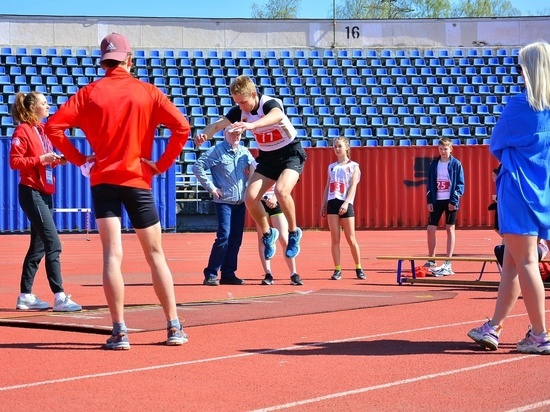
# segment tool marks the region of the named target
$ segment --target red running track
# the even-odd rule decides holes
[[[102,351],[105,335],[65,331],[1,326],[0,357],[3,372],[0,376],[0,410],[10,411],[30,407],[46,412],[67,408],[74,411],[141,410],[231,411],[274,410],[327,411],[386,410],[397,411],[550,410],[550,357],[518,354],[514,343],[523,337],[529,323],[523,303],[519,302],[505,326],[498,352],[480,351],[465,334],[492,314],[497,291],[493,288],[427,285],[395,285],[395,262],[375,260],[377,255],[426,253],[425,231],[363,231],[358,233],[367,281],[356,280],[348,247],[342,243],[344,275],[341,281],[328,281],[332,271],[328,231],[305,232],[298,264],[305,285],[297,287],[290,286],[281,256],[274,257],[275,286],[260,286],[261,270],[257,255],[255,233],[245,233],[238,275],[248,282],[243,286],[202,287],[202,270],[214,238],[214,233],[164,235],[165,251],[174,275],[179,303],[263,295],[325,289],[343,289],[347,291],[418,291],[418,295],[429,295],[431,290],[457,292],[455,299],[189,327],[190,342],[182,347],[163,346],[164,332],[154,331],[131,334],[131,351]],[[105,308],[101,280],[101,248],[96,234],[87,242],[81,235],[63,235],[63,265],[65,289],[86,308]],[[14,310],[18,289],[20,268],[29,236],[7,235],[0,237],[2,247],[0,309],[0,318],[22,316]],[[135,235],[124,235],[126,294],[127,304],[156,304],[147,269]],[[493,231],[461,230],[457,232],[457,254],[490,254],[499,239]],[[455,262],[456,279],[474,280],[479,272],[479,264]],[[36,279],[34,292],[44,299],[51,297],[42,267]],[[483,279],[499,280],[495,265],[489,265]],[[444,251],[444,231],[438,231],[438,251]]]

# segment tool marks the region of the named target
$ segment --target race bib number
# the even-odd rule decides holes
[[[279,141],[283,139],[283,136],[279,130],[274,130],[269,132],[263,133],[255,133],[255,137],[258,143],[261,144],[267,144]]]
[[[448,191],[450,188],[450,181],[437,181],[437,190],[440,191]]]
[[[338,193],[343,194],[344,192],[344,187],[343,183],[339,182],[331,182],[330,185],[330,192],[334,193]]]

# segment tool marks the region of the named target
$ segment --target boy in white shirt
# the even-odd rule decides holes
[[[454,274],[450,261],[446,259],[441,266],[435,267],[436,231],[440,218],[445,212],[447,238],[446,257],[452,257],[455,245],[455,232],[456,214],[459,207],[460,199],[464,192],[464,172],[460,161],[451,155],[453,149],[452,142],[449,138],[441,138],[438,146],[440,156],[432,161],[429,168],[427,199],[429,215],[429,220],[427,231],[428,254],[431,258],[424,266],[429,267],[433,276],[445,276]]]

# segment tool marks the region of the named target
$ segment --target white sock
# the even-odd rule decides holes
[[[59,292],[54,294],[54,299],[57,300],[64,300],[66,298],[66,294],[63,292]]]

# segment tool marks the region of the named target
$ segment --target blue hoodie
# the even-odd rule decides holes
[[[529,106],[525,92],[511,97],[493,130],[490,142],[490,151],[503,165],[496,182],[497,187],[499,222],[502,222],[500,229],[502,233],[507,233],[525,235],[536,235],[548,240],[550,225],[550,109],[538,113]]]

